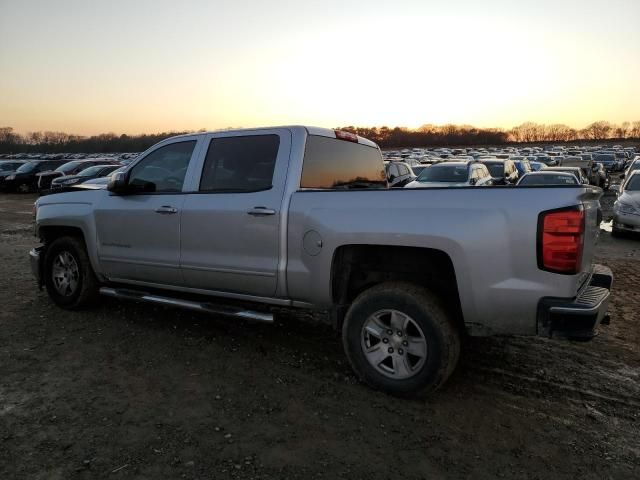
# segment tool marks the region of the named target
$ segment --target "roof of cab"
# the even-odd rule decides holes
[[[279,129],[301,130],[302,128],[310,135],[322,136],[336,139],[337,137],[335,133],[336,129],[320,127],[297,125],[289,125],[285,126],[262,127],[250,128],[244,128],[230,129],[201,132],[197,132],[180,135],[176,137],[189,136],[195,136],[216,133],[232,133],[250,131],[255,131]],[[375,148],[379,148],[377,144],[374,142],[361,136],[357,135],[358,141],[357,143]]]

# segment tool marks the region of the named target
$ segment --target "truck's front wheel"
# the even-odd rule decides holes
[[[56,239],[46,249],[43,272],[45,285],[50,298],[59,306],[69,309],[80,308],[89,304],[97,297],[99,285],[92,268],[83,242],[80,238],[68,236]]]
[[[343,345],[353,368],[363,381],[374,388],[396,395],[408,395],[433,391],[445,382],[453,371],[458,360],[460,348],[460,336],[438,299],[427,289],[409,283],[395,282],[377,285],[359,295],[350,307],[343,325]]]

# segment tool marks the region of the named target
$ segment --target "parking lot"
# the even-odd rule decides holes
[[[467,338],[459,367],[445,387],[426,400],[400,400],[373,391],[357,381],[344,358],[338,333],[306,316],[284,315],[273,325],[257,325],[181,311],[104,299],[95,309],[71,313],[57,308],[35,287],[26,253],[33,243],[31,207],[36,195],[4,194],[0,196],[0,259],[2,263],[0,325],[0,478],[303,478],[577,478],[638,478],[640,470],[640,304],[640,241],[635,238],[612,238],[604,224],[596,259],[612,268],[615,278],[610,310],[612,320],[591,343],[572,343],[541,338]],[[610,191],[602,200],[605,222],[610,216],[614,194]]]

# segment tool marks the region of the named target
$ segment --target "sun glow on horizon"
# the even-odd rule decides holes
[[[108,6],[68,0],[60,10],[47,2],[0,4],[0,92],[0,126],[13,126],[18,131],[57,130],[90,135],[104,132],[131,133],[287,124],[394,126],[418,127],[423,124],[468,124],[480,127],[509,127],[528,121],[566,124],[579,128],[595,120],[632,121],[640,118],[640,34],[634,24],[640,16],[640,1],[612,0],[604,11],[599,1],[540,1],[517,5],[501,0],[492,0],[480,5],[470,1],[434,2],[425,1],[385,2],[308,2],[293,9],[287,1],[262,2],[243,8],[230,1],[193,1],[176,6],[169,2],[114,2]]]

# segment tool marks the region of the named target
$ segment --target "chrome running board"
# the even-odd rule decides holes
[[[274,322],[273,314],[248,310],[233,306],[216,305],[211,303],[199,302],[155,295],[128,289],[105,287],[101,287],[99,291],[101,295],[129,300],[140,301],[181,308],[208,313],[234,317],[263,322],[272,323]]]

